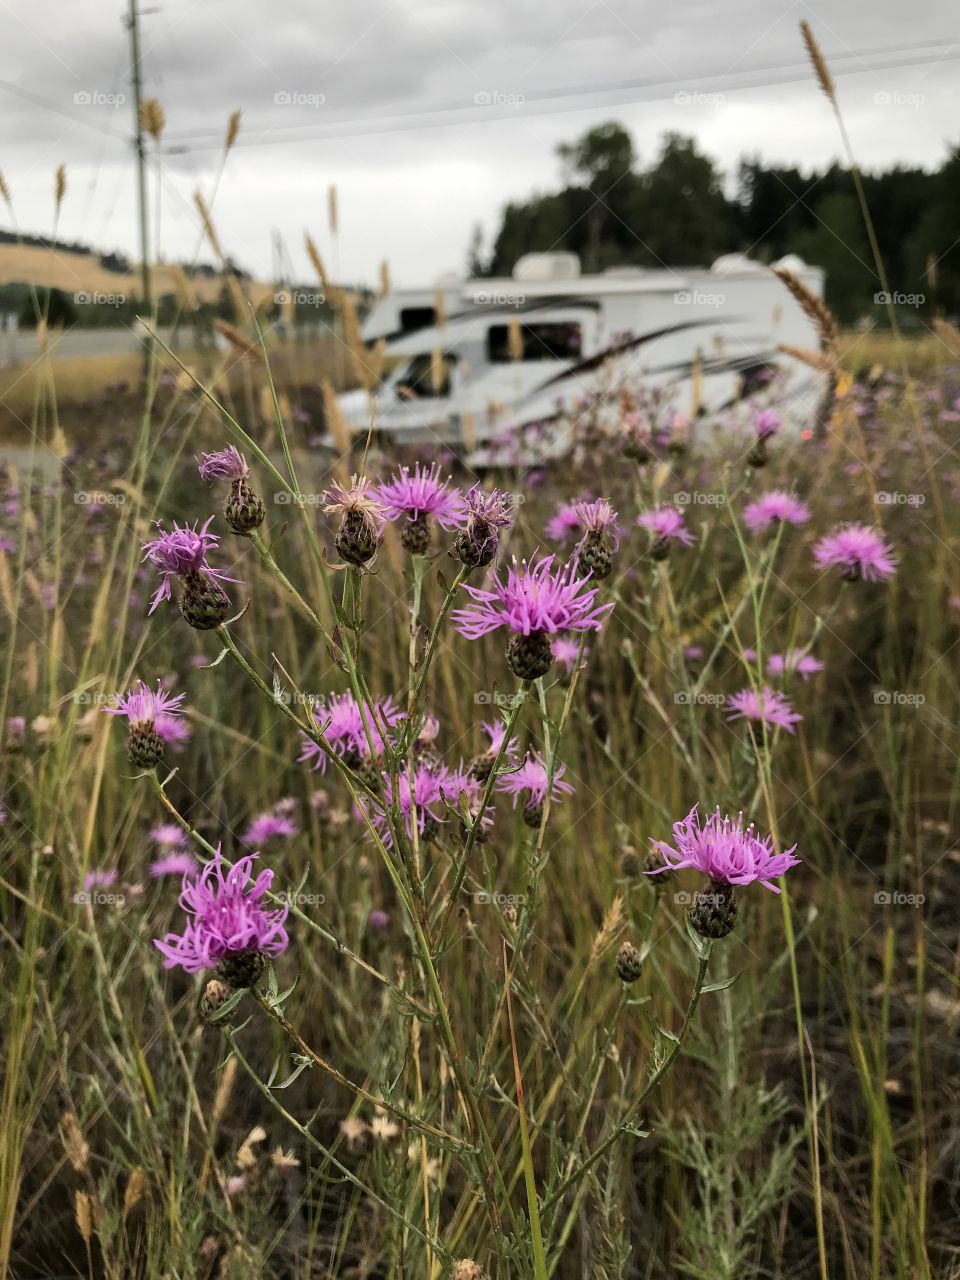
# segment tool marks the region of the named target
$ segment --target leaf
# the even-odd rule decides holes
[[[729,977],[722,979],[703,985],[702,990],[702,994],[720,991],[728,989],[738,980],[743,971],[739,971]]]
[[[707,953],[706,947],[707,947],[706,941],[695,931],[689,914],[685,914],[685,926],[688,938],[690,941],[698,958],[702,959]]]

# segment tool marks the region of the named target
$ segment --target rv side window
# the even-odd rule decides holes
[[[425,353],[412,358],[399,376],[395,384],[396,395],[406,400],[449,396],[451,392],[451,375],[456,363],[456,356],[445,353],[435,356]]]
[[[436,319],[436,313],[434,307],[426,306],[401,308],[399,314],[400,325],[403,331],[407,332],[434,326]]]
[[[520,326],[523,349],[522,360],[529,361],[564,360],[579,358],[581,353],[582,337],[580,324],[575,322],[528,323]],[[509,325],[494,325],[489,328],[487,335],[487,358],[492,363],[509,362],[512,358]]]

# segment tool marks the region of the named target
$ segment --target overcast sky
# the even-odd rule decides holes
[[[650,159],[666,129],[693,134],[730,177],[745,152],[811,169],[839,157],[837,126],[805,63],[797,24],[809,19],[834,70],[853,147],[864,168],[902,163],[937,165],[960,133],[956,86],[960,63],[960,14],[944,0],[832,0],[821,8],[756,0],[695,0],[669,5],[659,0],[355,0],[336,4],[305,0],[147,0],[141,21],[145,90],[163,103],[167,118],[158,172],[150,181],[154,245],[165,258],[196,258],[199,229],[191,198],[198,186],[210,199],[226,251],[259,275],[274,275],[273,234],[280,233],[299,279],[311,278],[302,245],[305,227],[335,264],[327,216],[327,187],[336,182],[340,207],[339,266],[343,279],[372,282],[384,257],[396,281],[416,284],[462,268],[472,227],[480,222],[488,245],[506,200],[554,188],[566,177],[553,149],[596,123],[617,118],[631,130],[642,160]],[[0,0],[0,164],[21,230],[49,233],[53,225],[53,171],[66,164],[69,188],[60,219],[60,236],[136,254],[129,45],[121,0]],[[240,136],[220,173],[225,122],[235,108],[244,112]]]

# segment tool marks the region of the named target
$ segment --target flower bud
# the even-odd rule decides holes
[[[201,1018],[205,1021],[210,1021],[211,1017],[223,1006],[233,993],[230,988],[223,982],[215,978],[209,980],[206,984],[200,1001],[199,1010]]]
[[[190,626],[201,631],[212,630],[220,626],[226,617],[230,607],[229,598],[217,582],[207,575],[195,570],[191,570],[183,575],[183,589],[180,601],[181,614]]]
[[[616,957],[616,972],[621,981],[626,984],[632,984],[640,978],[642,971],[642,961],[640,953],[631,942],[627,941],[621,945]]]
[[[152,722],[131,724],[127,742],[127,755],[132,764],[141,769],[152,769],[163,759],[165,748],[164,740],[156,730]]]
[[[738,914],[738,906],[737,897],[733,886],[725,882],[711,881],[708,888],[695,894],[690,913],[691,924],[696,932],[705,939],[719,940],[729,935],[735,927]]]
[[[431,539],[430,530],[425,513],[419,512],[413,520],[408,520],[402,527],[400,537],[402,546],[412,555],[424,555],[429,548]]]
[[[267,961],[263,953],[253,948],[241,951],[229,952],[222,958],[217,966],[216,973],[223,983],[236,990],[251,988],[255,986],[266,967]]]
[[[542,677],[548,671],[554,660],[550,638],[544,631],[533,631],[527,635],[516,632],[511,635],[507,645],[506,656],[507,664],[512,673],[520,679],[533,680]]]
[[[230,494],[224,506],[224,515],[231,532],[239,536],[248,535],[262,525],[265,515],[263,502],[250,486],[245,478],[240,478],[233,481]]]

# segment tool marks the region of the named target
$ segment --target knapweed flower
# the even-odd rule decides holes
[[[345,561],[357,567],[366,566],[374,557],[381,543],[386,517],[386,509],[372,490],[368,479],[355,474],[346,488],[335,481],[325,493],[324,513],[340,515],[340,523],[335,540],[336,549]]]
[[[599,631],[613,605],[597,603],[598,589],[579,576],[576,560],[555,567],[555,557],[551,555],[533,563],[512,561],[505,581],[495,576],[491,591],[464,584],[463,589],[471,596],[474,603],[452,613],[454,627],[467,639],[477,639],[504,626],[511,632],[507,650],[507,664],[519,679],[532,680],[544,675],[552,663],[551,636],[564,632]]]
[[[10,716],[5,722],[4,747],[10,751],[19,751],[24,747],[26,738],[26,718],[22,716]]]
[[[580,643],[561,636],[554,639],[551,646],[554,658],[563,669],[566,676],[571,676],[580,653]],[[583,646],[583,661],[585,661],[590,651],[589,646]]]
[[[743,513],[744,523],[751,532],[756,533],[764,531],[775,523],[804,524],[810,517],[810,509],[795,496],[784,490],[773,490],[746,506]]]
[[[404,521],[400,538],[404,547],[413,554],[425,554],[430,542],[430,530],[427,520],[431,517],[445,530],[452,530],[464,515],[464,500],[461,494],[451,487],[451,478],[441,481],[439,463],[435,462],[428,468],[418,463],[412,473],[404,466],[388,480],[375,486],[375,496],[384,507],[387,519],[392,522]]]
[[[151,840],[161,848],[169,849],[186,847],[188,842],[185,832],[175,824],[161,824],[151,829],[149,835]]]
[[[805,653],[802,649],[792,648],[781,654],[770,655],[767,665],[767,672],[771,677],[778,678],[788,674],[796,673],[805,681],[824,669],[824,664],[812,655]]]
[[[877,581],[891,577],[897,568],[892,546],[884,542],[876,530],[862,524],[853,523],[838,526],[818,542],[814,550],[814,562],[819,569],[839,568],[846,579],[853,580]]]
[[[472,760],[469,767],[472,774],[481,782],[486,781],[503,747],[502,762],[511,761],[516,758],[519,748],[518,738],[512,738],[504,745],[506,734],[506,726],[499,722],[483,722],[481,727],[488,740],[488,746]]]
[[[278,838],[290,838],[298,834],[298,826],[289,816],[271,810],[260,814],[254,818],[241,838],[243,844],[250,848],[258,847]]]
[[[304,735],[298,760],[302,762],[309,762],[314,770],[325,771],[329,752],[334,753],[348,765],[353,768],[372,756],[380,756],[385,748],[390,729],[395,728],[403,717],[403,713],[394,703],[392,697],[374,701],[371,707],[365,707],[363,714],[352,693],[332,694],[310,707],[312,718],[323,733],[327,746],[323,747]]]
[[[729,720],[744,719],[766,725],[769,729],[782,728],[791,733],[795,733],[794,725],[803,719],[802,715],[794,711],[787,697],[765,685],[759,692],[751,688],[745,689],[726,699],[726,706],[730,711]]]
[[[549,789],[552,801],[558,801],[563,794],[572,794],[574,788],[564,781],[565,765],[557,764],[551,784],[546,764],[540,753],[528,754],[520,767],[501,776],[495,784],[496,790],[512,796],[515,810],[519,801],[523,799],[523,817],[526,824],[534,829],[539,828],[542,820],[544,803]]]
[[[164,690],[160,681],[155,692],[141,680],[133,691],[114,694],[116,706],[103,708],[108,714],[126,717],[128,722],[127,752],[131,763],[140,768],[152,769],[163,759],[166,736],[182,711],[183,693],[174,695]]]
[[[602,498],[591,502],[577,503],[574,508],[583,534],[574,551],[581,569],[598,581],[608,577],[613,567],[613,554],[619,546],[620,531],[617,522],[617,516],[608,500]]]
[[[170,875],[178,875],[182,876],[195,874],[198,869],[197,859],[190,853],[185,851],[171,853],[161,858],[155,860],[150,864],[149,873],[152,878],[158,878]]]
[[[457,533],[454,543],[454,552],[463,565],[469,568],[484,567],[493,561],[497,553],[500,529],[509,528],[513,523],[508,496],[497,489],[486,492],[476,485],[467,492],[464,500],[467,513],[466,527]]]
[[[567,543],[572,536],[581,532],[581,522],[577,510],[580,503],[565,503],[560,505],[545,526],[545,535],[550,541],[563,543]]]
[[[249,535],[263,523],[265,512],[262,500],[248,484],[249,468],[244,457],[235,446],[231,445],[220,451],[202,455],[198,468],[201,478],[209,483],[216,479],[225,479],[231,482],[230,493],[224,505],[223,512],[230,531],[239,536]]]
[[[755,442],[747,458],[748,464],[758,469],[767,463],[767,441],[777,434],[781,424],[780,415],[774,410],[768,407],[753,410],[753,427],[755,435]]]
[[[637,413],[629,412],[622,418],[621,427],[622,449],[624,456],[636,462],[642,467],[652,459],[652,432],[649,424]]]
[[[397,780],[396,805],[408,838],[413,839],[414,823],[422,840],[429,840],[435,837],[443,821],[444,787],[450,776],[447,769],[418,764],[413,768],[413,786],[405,769],[400,772]],[[388,815],[382,808],[373,809],[364,796],[358,801],[359,817],[366,813],[384,845],[388,849],[393,847],[394,839]],[[394,794],[393,781],[389,774],[383,773],[382,778],[384,802],[388,810],[394,806]]]
[[[116,883],[119,877],[119,871],[112,869],[94,869],[86,874],[83,881],[84,892],[89,893],[97,889],[109,887]]]
[[[699,871],[716,884],[744,886],[757,881],[776,894],[781,890],[772,882],[801,861],[793,856],[797,845],[779,854],[775,852],[771,836],[761,840],[751,824],[744,829],[742,812],[735,820],[722,816],[718,807],[702,825],[696,804],[686,818],[673,826],[674,845],[652,839],[652,847],[663,855],[665,865],[645,874],[652,875],[689,868]]]
[[[163,956],[165,968],[181,967],[190,974],[215,967],[225,983],[236,988],[253,986],[268,960],[282,953],[288,947],[288,936],[283,926],[289,910],[287,905],[274,911],[264,910],[263,900],[272,885],[273,871],[264,869],[250,882],[257,854],[242,857],[226,874],[219,845],[213,858],[197,875],[184,877],[180,903],[188,918],[182,934],[169,933],[153,942]]]
[[[171,531],[164,531],[159,524],[160,536],[144,544],[144,557],[164,576],[148,611],[152,615],[161,602],[172,598],[171,580],[175,577],[181,578],[183,587],[180,603],[181,614],[194,629],[208,630],[219,626],[226,616],[230,602],[220,583],[239,581],[208,565],[206,556],[219,546],[219,536],[208,532],[212,516],[201,527],[175,524]]]
[[[673,506],[661,506],[638,516],[635,524],[648,530],[652,537],[651,554],[657,559],[664,559],[669,554],[670,544],[674,541],[691,546],[696,539],[685,527],[684,513]]]
[[[464,808],[470,821],[476,823],[479,818],[475,843],[484,843],[494,820],[494,811],[492,806],[488,805],[481,815],[485,790],[484,780],[474,771],[473,762],[465,767],[462,761],[456,770],[445,770],[440,785],[442,799],[447,806],[458,811],[462,817]],[[467,824],[462,821],[463,831],[467,834]]]

